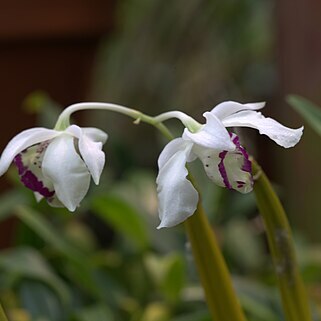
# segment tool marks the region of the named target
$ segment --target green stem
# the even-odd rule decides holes
[[[135,123],[140,123],[141,121],[149,124],[154,125],[159,122],[153,117],[146,115],[139,111],[134,109],[115,104],[109,103],[85,102],[87,103],[79,103],[71,105],[64,109],[60,115],[57,121],[54,130],[63,130],[67,128],[70,124],[70,115],[78,111],[85,110],[104,110],[117,112],[135,119]]]
[[[155,127],[169,140],[173,139],[173,136],[168,129],[162,122],[169,119],[172,117],[180,119],[184,123],[188,121],[195,127],[198,123],[189,116],[181,112],[173,112],[165,113],[155,117],[150,116],[143,113],[137,110],[116,104],[108,103],[86,102],[88,103],[79,103],[71,105],[64,109],[58,118],[54,130],[65,130],[70,124],[70,118],[72,114],[78,111],[85,110],[104,110],[117,112],[132,118],[135,119],[134,123],[138,124],[141,122],[147,123]]]
[[[172,134],[164,124],[160,123],[155,123],[154,126],[155,127],[169,140],[171,140],[175,137]]]
[[[188,115],[180,111],[170,111],[157,115],[159,116],[154,117],[155,121],[159,122],[163,122],[169,119],[175,118],[180,120],[184,126],[190,130],[192,132],[197,132],[202,126],[201,124]]]
[[[173,137],[166,127],[162,123],[167,120],[172,118],[176,118],[180,120],[183,124],[193,132],[199,129],[202,125],[195,121],[193,118],[182,112],[178,111],[167,112],[154,117],[147,115],[137,110],[116,104],[108,103],[87,102],[85,103],[79,103],[71,105],[64,109],[60,115],[57,121],[54,130],[65,130],[70,124],[70,116],[74,113],[78,111],[85,110],[104,110],[117,112],[135,119],[135,123],[138,124],[141,122],[144,122],[154,126],[160,130],[168,139],[172,139]]]
[[[215,236],[211,228],[200,201],[196,211],[188,220],[185,221],[185,225],[193,251],[194,258],[205,293],[208,306],[214,321],[244,321],[246,320],[235,294],[229,273]]]
[[[286,319],[288,321],[311,321],[312,319],[305,287],[299,272],[291,230],[284,210],[269,181],[267,177],[257,163],[253,161],[253,175],[255,178],[254,190],[257,201],[257,204],[264,221],[270,249],[277,277],[278,284],[280,291]]]

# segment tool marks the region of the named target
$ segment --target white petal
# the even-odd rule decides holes
[[[196,144],[200,145],[204,147],[209,148],[216,150],[234,150],[235,148],[234,144],[232,143],[228,132],[221,122],[216,116],[209,112],[205,112],[204,116],[207,120],[205,125],[203,126],[201,130],[195,133],[192,133],[187,129],[184,130],[183,139],[190,139]]]
[[[81,128],[84,134],[93,141],[98,142],[102,142],[100,143],[105,144],[107,140],[108,136],[105,132],[97,128],[89,127],[83,127]]]
[[[52,141],[49,145],[45,153],[42,166],[43,170],[43,174],[51,180],[54,186],[57,198],[71,211],[74,211],[86,194],[88,190],[90,181],[90,175],[85,164],[77,153],[74,146],[74,139],[71,135],[64,134]]]
[[[40,193],[36,192],[34,192],[34,194],[35,198],[38,203],[44,198]]]
[[[298,143],[302,135],[303,127],[296,129],[292,129],[284,126],[273,119],[264,117],[260,112],[250,111],[242,111],[224,119],[223,124],[227,127],[232,127],[236,126],[243,127],[248,127],[253,128],[259,130],[260,134],[267,135],[270,139],[274,140],[277,144],[286,148],[292,147]]]
[[[105,155],[101,148],[103,144],[107,138],[107,134],[100,130],[95,128],[88,128],[84,129],[79,127],[75,125],[71,125],[66,131],[71,133],[79,139],[79,143],[78,144],[80,153],[91,174],[94,181],[98,186],[99,181],[105,162]]]
[[[265,106],[265,102],[256,103],[252,103],[242,104],[237,102],[231,101],[227,101],[219,104],[211,110],[212,115],[213,114],[221,120],[228,116],[243,110],[257,110],[262,108]]]
[[[61,134],[61,132],[44,128],[32,128],[21,132],[12,139],[8,144],[4,150],[1,156],[0,161],[0,176],[4,174],[7,171],[15,156],[27,148],[35,144],[39,143],[43,141],[52,139],[56,136]]]
[[[178,224],[185,220],[195,212],[198,200],[198,194],[190,181],[186,179],[188,172],[185,165],[193,144],[188,141],[183,149],[176,150],[176,153],[172,153],[172,157],[165,157],[169,155],[163,156],[161,161],[158,161],[161,165],[157,179],[157,188],[159,203],[159,214],[161,222],[158,228],[166,227],[170,227]],[[162,161],[166,158],[166,162]]]
[[[219,157],[219,155],[221,151],[212,150],[212,149],[205,148],[198,146],[193,147],[193,151],[203,163],[204,169],[208,177],[216,184],[222,187],[226,187],[223,181],[223,179],[219,171],[219,170],[218,166],[221,160]]]
[[[164,148],[159,156],[158,161],[158,166],[160,170],[176,152],[180,150],[184,150],[185,149],[187,144],[188,144],[184,139],[180,138],[176,138],[176,139],[171,140]]]

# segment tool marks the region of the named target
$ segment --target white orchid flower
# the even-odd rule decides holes
[[[158,159],[159,173],[157,178],[159,205],[159,214],[161,222],[158,228],[175,226],[185,220],[195,212],[199,198],[196,190],[187,178],[188,172],[185,166],[187,162],[191,162],[198,158],[202,161],[207,175],[212,181],[218,185],[244,193],[252,191],[253,182],[251,162],[245,149],[240,144],[238,136],[227,131],[226,127],[250,127],[256,129],[262,134],[266,135],[281,146],[288,148],[296,145],[302,136],[303,128],[293,129],[284,126],[272,119],[264,117],[260,112],[254,111],[264,107],[265,103],[244,104],[228,101],[218,105],[210,111],[203,114],[206,119],[206,123],[195,130],[195,123],[191,125],[193,132],[186,127],[182,136],[173,140],[165,146]]]
[[[105,156],[101,146],[107,141],[107,134],[100,130],[95,128],[81,128],[75,125],[71,125],[64,130],[58,130],[42,128],[36,128],[28,129],[20,133],[11,140],[6,147],[3,152],[0,159],[0,176],[6,172],[13,161],[17,167],[21,180],[25,186],[34,191],[37,200],[45,198],[50,205],[57,207],[65,206],[69,211],[74,211],[86,194],[88,190],[91,176],[97,185],[105,162]]]

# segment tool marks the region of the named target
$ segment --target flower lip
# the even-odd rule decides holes
[[[224,183],[225,187],[231,190],[233,189],[232,186],[229,181],[226,169],[224,164],[224,160],[228,152],[226,151],[221,151],[223,152],[219,153],[219,157],[221,160],[219,164],[218,163],[218,168]]]
[[[19,175],[21,179],[21,182],[28,188],[35,192],[37,192],[46,198],[54,197],[55,191],[51,191],[46,187],[44,185],[42,181],[38,179],[36,175],[23,164],[22,158],[21,154],[19,154],[14,158],[13,163],[17,166]],[[25,151],[21,152],[24,153]]]
[[[249,158],[249,156],[247,152],[243,146],[242,147],[239,141],[239,137],[236,135],[234,135],[235,137],[233,138],[233,133],[231,136],[233,142],[237,148],[242,154],[244,157],[244,163],[242,167],[242,170],[249,173],[252,173],[252,164]]]

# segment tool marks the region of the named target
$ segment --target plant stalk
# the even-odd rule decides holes
[[[236,296],[231,280],[230,275],[214,234],[201,204],[199,201],[196,212],[189,218],[185,221],[185,225],[191,245],[194,258],[203,288],[204,288],[207,304],[214,321],[244,321],[246,320]]]
[[[258,164],[252,160],[253,168],[253,175],[255,179],[254,190],[259,210],[263,218],[266,230],[269,245],[277,278],[278,286],[280,290],[286,321],[312,321],[312,317],[304,284],[299,272],[291,229],[284,210],[267,177]]]

